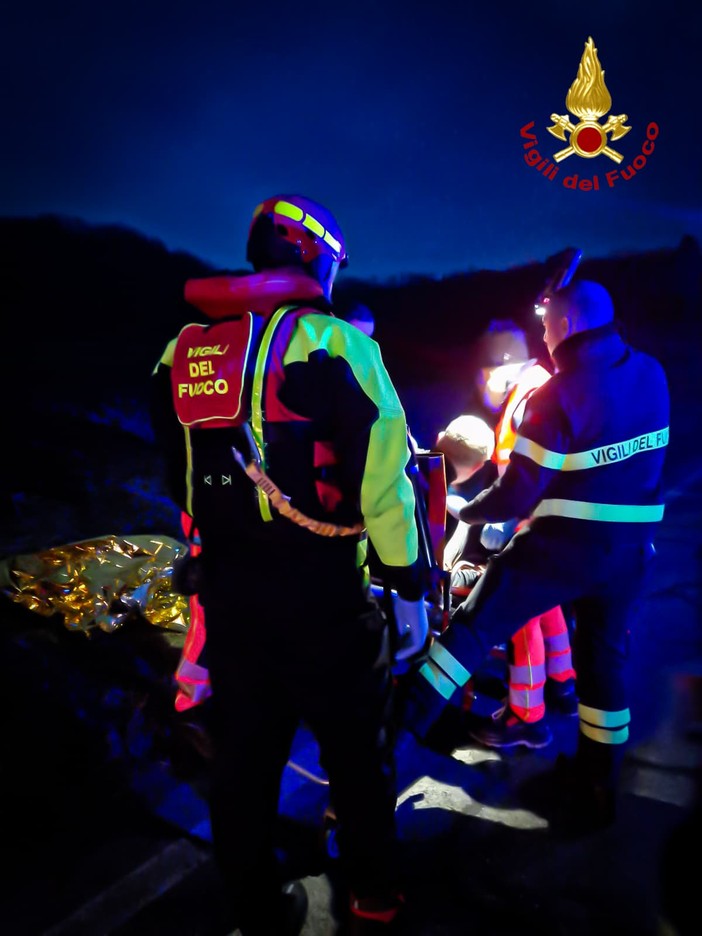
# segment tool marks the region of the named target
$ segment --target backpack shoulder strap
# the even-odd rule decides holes
[[[296,312],[303,314],[307,309],[291,304],[279,307],[268,320],[262,334],[258,347],[253,373],[251,401],[251,427],[258,452],[260,465],[265,470],[266,465],[263,433],[264,411],[264,384],[268,369],[268,363],[275,338],[279,333],[281,324],[289,313]]]

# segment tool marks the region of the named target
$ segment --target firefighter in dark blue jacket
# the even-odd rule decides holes
[[[276,858],[275,837],[281,778],[301,721],[316,737],[339,824],[337,843],[349,887],[351,924],[390,925],[402,903],[397,881],[391,649],[400,642],[399,659],[424,649],[429,627],[423,593],[427,585],[420,555],[405,414],[374,340],[331,314],[331,292],[336,273],[346,262],[346,246],[335,218],[321,205],[301,195],[278,195],[257,206],[250,228],[246,255],[256,272],[245,276],[220,276],[187,282],[184,297],[210,320],[188,325],[170,342],[154,372],[153,424],[165,452],[173,499],[192,518],[201,538],[201,581],[198,593],[205,611],[207,663],[212,686],[214,759],[210,798],[214,851],[232,906],[234,922],[245,936],[298,933],[303,923],[305,900],[299,882],[280,891],[286,874]],[[371,593],[366,555],[370,540],[397,595],[398,641],[390,640],[386,619]]]
[[[506,473],[455,514],[468,523],[499,522],[526,516],[530,520],[502,552],[492,558],[477,586],[453,614],[448,629],[432,643],[411,687],[405,715],[409,729],[427,742],[440,717],[461,702],[462,688],[493,646],[510,639],[524,621],[560,604],[570,604],[575,614],[574,650],[579,704],[578,750],[573,762],[562,762],[569,782],[569,808],[560,817],[573,828],[609,825],[615,819],[616,785],[630,722],[627,676],[628,636],[636,601],[641,594],[656,528],[663,516],[662,474],[669,431],[669,389],[660,362],[626,344],[615,327],[612,299],[600,284],[579,280],[553,294],[543,316],[545,342],[557,372],[529,398]]]

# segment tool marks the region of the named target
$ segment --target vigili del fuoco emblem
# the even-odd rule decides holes
[[[552,126],[545,128],[554,136],[563,141],[567,140],[566,134],[570,134],[569,145],[555,153],[552,157],[557,163],[574,154],[586,158],[593,158],[601,154],[606,155],[619,165],[624,157],[609,145],[609,139],[616,141],[629,132],[632,127],[624,125],[629,117],[625,114],[610,115],[604,124],[600,124],[599,119],[609,112],[612,106],[612,100],[604,80],[605,73],[600,64],[593,39],[589,36],[579,65],[576,78],[568,90],[565,101],[566,109],[580,121],[574,125],[567,115],[551,114]]]

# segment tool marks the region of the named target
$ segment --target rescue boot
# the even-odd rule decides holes
[[[552,734],[550,729],[543,718],[533,722],[524,722],[506,705],[493,713],[491,717],[474,721],[470,727],[469,732],[472,738],[485,746],[498,749],[506,749],[522,746],[533,749],[543,748],[552,742]]]
[[[557,777],[559,788],[556,801],[557,808],[552,823],[554,833],[561,838],[579,838],[611,827],[616,819],[616,791],[612,782],[592,774],[585,766],[580,757],[570,758],[560,754],[556,764]]]
[[[525,808],[546,819],[555,838],[567,841],[580,838],[609,828],[616,820],[616,800],[614,788],[602,781],[594,782],[576,758],[560,753],[553,767],[529,778],[520,788],[520,797]]]
[[[624,750],[623,745],[614,745],[597,742],[580,733],[575,757],[569,758],[562,754],[557,759],[555,769],[557,788],[555,800],[556,809],[552,824],[554,833],[561,838],[577,838],[607,829],[616,823],[617,787]]]

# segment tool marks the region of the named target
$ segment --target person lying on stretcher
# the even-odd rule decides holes
[[[577,700],[568,626],[562,609],[557,607],[525,623],[505,647],[494,648],[488,666],[467,683],[463,709],[471,713],[469,733],[474,739],[491,748],[545,747],[553,738],[545,717],[547,705],[565,715],[577,715]],[[472,526],[457,519],[443,554],[443,565],[450,578],[451,607],[461,603],[479,580],[490,556],[504,548],[518,527],[521,520],[515,518],[507,523]],[[475,476],[492,458],[495,441],[494,433],[481,418],[473,416],[459,416],[437,438],[435,448],[444,454],[447,483],[447,524],[456,517],[466,499],[455,491]]]

